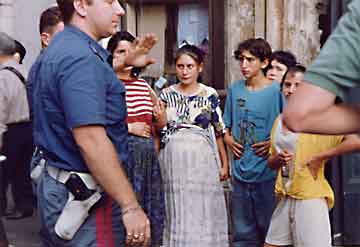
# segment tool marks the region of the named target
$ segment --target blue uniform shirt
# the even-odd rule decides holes
[[[67,26],[64,31],[55,36],[50,45],[40,56],[33,66],[30,81],[31,85],[29,94],[32,100],[32,106],[34,117],[34,141],[36,145],[46,150],[50,159],[50,165],[67,170],[83,172],[89,171],[82,157],[72,134],[72,129],[80,126],[93,125],[102,125],[117,151],[120,160],[126,165],[128,160],[127,126],[125,122],[127,116],[124,86],[117,78],[109,61],[110,54],[95,41],[75,27]]]
[[[256,155],[251,145],[258,142],[264,141],[269,139],[274,120],[281,112],[283,105],[283,97],[280,90],[280,84],[275,82],[261,90],[255,91],[248,91],[244,80],[234,82],[228,90],[227,95],[224,114],[224,120],[226,128],[230,129],[234,138],[238,143],[242,144],[244,148],[244,152],[242,156],[239,160],[233,160],[232,165],[232,173],[235,178],[241,181],[248,182],[263,182],[275,178],[276,172],[268,167],[266,158],[260,157]]]

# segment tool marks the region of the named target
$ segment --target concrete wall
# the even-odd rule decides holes
[[[158,41],[155,47],[150,51],[150,56],[156,60],[155,64],[149,66],[143,74],[146,75],[156,77],[163,74],[165,59],[165,39],[166,17],[166,12],[165,5],[144,5],[140,10],[137,16],[138,26],[138,36],[142,36],[147,33],[154,33],[158,37]]]
[[[21,42],[25,46],[27,53],[24,62],[25,66],[30,67],[33,62],[40,51],[40,42],[38,25],[39,21],[39,17],[42,11],[57,2],[54,0],[0,0],[0,30],[6,32],[13,37]]]

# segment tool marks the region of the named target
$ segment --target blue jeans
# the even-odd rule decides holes
[[[263,246],[272,214],[275,207],[275,200],[274,189],[275,181],[273,180],[257,183],[248,183],[234,180],[232,182],[233,188],[231,204],[232,210],[233,232],[233,247],[258,247]]]
[[[38,209],[41,225],[40,235],[42,242],[42,246],[47,247],[94,247],[117,246],[125,246],[124,242],[125,238],[125,233],[121,217],[121,209],[111,198],[104,194],[102,198],[90,211],[89,216],[76,234],[73,239],[69,241],[62,239],[55,234],[54,227],[57,220],[60,215],[62,210],[68,199],[68,191],[64,184],[57,181],[50,176],[45,169],[37,187],[38,205]]]

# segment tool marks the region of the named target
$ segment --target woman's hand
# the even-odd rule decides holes
[[[154,106],[153,112],[154,118],[158,128],[162,128],[166,125],[167,121],[166,106],[166,105],[163,101],[159,100],[158,100],[156,104]]]
[[[157,37],[153,34],[146,34],[144,37],[138,38],[134,41],[132,46],[124,62],[125,63],[125,67],[139,67],[139,68],[148,66],[149,65],[154,63],[156,61],[153,59],[148,57],[148,55],[150,51],[157,42],[158,41]]]
[[[220,179],[221,183],[223,181],[227,181],[225,180],[229,179],[230,175],[229,177],[229,168],[226,164],[226,166],[223,166],[220,170]]]
[[[151,127],[147,124],[143,122],[136,122],[132,123],[128,123],[128,131],[130,134],[146,138],[150,138],[151,136]]]

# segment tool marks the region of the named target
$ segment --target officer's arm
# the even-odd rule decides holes
[[[360,106],[341,104],[335,104],[335,100],[336,96],[330,92],[317,86],[305,82],[300,85],[295,94],[290,97],[288,104],[283,113],[283,120],[290,130],[297,132],[302,132],[320,134],[343,134],[354,133],[360,130]]]
[[[116,151],[112,143],[106,134],[104,127],[92,125],[74,128],[73,132],[74,137],[80,149],[82,155],[91,173],[109,195],[124,209],[131,207],[137,207],[138,205],[135,195],[125,173],[122,168]]]

